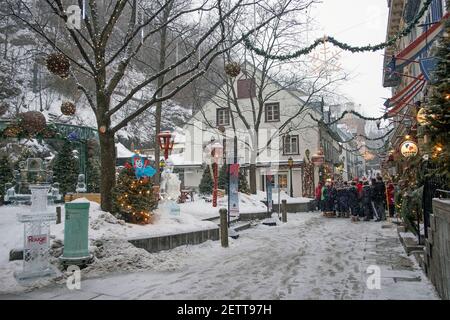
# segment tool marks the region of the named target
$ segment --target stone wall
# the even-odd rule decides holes
[[[151,253],[172,249],[179,246],[191,244],[192,245],[199,244],[209,240],[213,240],[214,241],[219,240],[219,228],[215,228],[213,229],[196,231],[192,232],[168,235],[162,236],[143,238],[137,238],[128,241],[138,248],[142,248]]]
[[[439,199],[433,199],[433,213],[430,217],[430,226],[428,230],[428,238],[425,243],[426,244],[425,253],[425,271],[437,290],[442,299],[450,300],[450,199],[443,200]]]

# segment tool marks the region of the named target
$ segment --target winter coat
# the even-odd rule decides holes
[[[322,186],[320,185],[318,185],[315,190],[315,199],[317,200],[321,200],[322,192]]]
[[[357,187],[355,186],[351,186],[348,190],[348,203],[350,207],[356,207],[358,204],[358,199],[359,199]]]
[[[349,195],[347,194],[349,193],[348,188],[343,188],[345,187],[337,189],[337,201],[339,205],[344,207],[348,206]]]
[[[362,198],[361,198],[363,206],[364,205],[369,205],[372,200],[372,188],[368,185],[364,186],[363,187],[362,194]]]
[[[356,186],[358,194],[358,195],[359,200],[362,196],[363,185],[362,183],[358,183]]]
[[[380,181],[376,181],[372,187],[372,193],[373,191],[372,198],[374,202],[385,202],[386,200],[386,190],[384,182]]]
[[[327,186],[323,186],[321,190],[321,200],[323,201],[327,201],[329,198],[329,189],[331,189]]]

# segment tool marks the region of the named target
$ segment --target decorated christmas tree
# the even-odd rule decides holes
[[[134,170],[131,166],[126,166],[120,173],[118,179],[117,184],[113,190],[113,197],[114,201],[113,206],[114,213],[115,213],[128,222],[138,224],[148,224],[152,222],[153,211],[157,206],[158,200],[153,193],[153,185],[150,179],[147,177],[137,179]]]
[[[60,185],[60,191],[62,194],[66,194],[70,192],[74,192],[76,188],[77,181],[79,170],[78,162],[75,158],[73,154],[73,149],[71,141],[66,140],[61,148],[58,153],[54,161],[53,168],[53,178],[54,182],[58,182]]]
[[[100,189],[100,172],[99,163],[97,159],[91,158],[92,159],[88,159],[86,167],[87,183],[87,192],[92,193],[99,193]]]
[[[0,205],[3,204],[3,198],[5,194],[5,187],[6,183],[12,182],[13,178],[13,175],[11,167],[8,159],[7,156],[3,156],[0,161]]]
[[[428,126],[428,130],[430,137],[428,146],[432,156],[432,161],[436,163],[439,169],[437,173],[442,175],[448,181],[450,181],[450,136],[449,132],[450,122],[450,19],[446,19],[444,27],[443,35],[440,39],[436,56],[438,62],[435,74],[436,80],[432,88],[432,93],[428,106],[426,106]],[[450,6],[450,1],[447,0],[447,6]]]
[[[199,187],[200,194],[204,194],[208,195],[212,194],[213,188],[213,180],[210,169],[210,166],[206,166],[205,170],[204,171],[200,182]]]

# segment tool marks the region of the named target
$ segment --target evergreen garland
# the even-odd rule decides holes
[[[199,190],[200,194],[209,195],[211,195],[213,190],[213,180],[210,169],[210,166],[207,165],[203,173],[199,186]]]
[[[318,45],[329,42],[343,50],[353,52],[351,53],[366,52],[373,52],[392,46],[403,37],[408,35],[419,22],[428,10],[433,0],[426,0],[422,8],[411,22],[402,30],[390,39],[384,42],[374,45],[358,46],[354,46],[341,42],[330,36],[326,36],[317,39],[309,46],[298,50],[292,53],[281,55],[271,54],[263,49],[255,47],[251,42],[247,36],[243,36],[243,40],[246,48],[253,51],[258,55],[270,59],[284,61],[296,58],[311,53]]]
[[[7,156],[3,156],[1,160],[0,161],[0,205],[3,204],[3,201],[5,193],[5,185],[13,181],[13,173]]]
[[[430,137],[430,142],[428,145],[429,150],[431,150],[431,160],[437,164],[437,173],[443,177],[447,182],[447,186],[450,186],[450,136],[449,132],[450,124],[450,35],[450,19],[447,19],[444,26],[444,35],[440,40],[436,56],[438,60],[437,67],[435,73],[437,79],[435,83],[432,87],[432,94],[430,98],[429,105],[425,107],[426,111],[428,124],[427,127]],[[450,7],[450,1],[447,0],[447,7]]]
[[[60,183],[60,192],[64,195],[70,192],[75,192],[79,170],[78,162],[75,158],[73,154],[73,148],[71,142],[65,141],[62,147],[59,151],[54,161],[53,168],[53,177],[54,182]]]

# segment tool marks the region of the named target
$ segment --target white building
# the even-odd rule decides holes
[[[292,189],[294,197],[305,196],[312,196],[311,192],[319,180],[319,170],[314,168],[314,177],[306,176],[305,163],[309,163],[305,154],[313,155],[318,151],[320,143],[319,124],[310,117],[310,113],[318,120],[321,116],[321,104],[316,102],[306,102],[308,95],[300,90],[285,88],[275,80],[268,78],[261,87],[261,72],[246,63],[241,73],[233,82],[233,89],[224,85],[185,126],[185,144],[183,158],[179,153],[173,160],[176,166],[184,169],[184,186],[194,188],[198,186],[203,172],[202,165],[208,164],[212,161],[206,150],[211,141],[225,143],[225,156],[231,164],[234,155],[233,140],[235,132],[238,140],[237,153],[238,162],[245,168],[249,179],[249,169],[252,162],[256,167],[256,190],[265,190],[265,177],[269,170],[274,176],[274,182],[289,194],[292,182]],[[288,164],[289,158],[293,159],[292,176]]]

